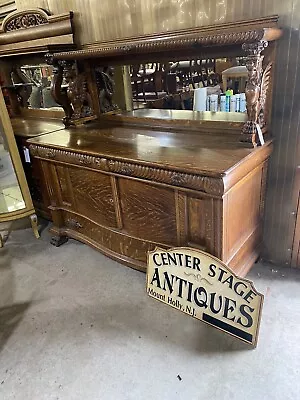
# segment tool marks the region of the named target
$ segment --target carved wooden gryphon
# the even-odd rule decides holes
[[[51,85],[51,92],[54,99],[64,109],[65,115],[63,121],[66,126],[75,125],[78,123],[94,118],[91,98],[88,90],[87,77],[85,72],[78,72],[78,70],[75,62],[71,61],[62,61],[64,60],[53,61],[51,55],[47,55],[47,62],[53,65],[53,77]]]
[[[92,116],[92,104],[90,95],[88,91],[87,82],[87,77],[84,72],[78,73],[75,64],[66,69],[65,78],[66,82],[68,85],[67,92],[67,96],[69,101],[73,108],[73,113],[70,121],[76,121],[88,117]]]
[[[246,65],[248,72],[248,79],[245,91],[246,97],[248,119],[243,128],[242,134],[246,134],[251,135],[251,140],[255,148],[258,143],[258,131],[259,127],[263,131],[266,127],[268,122],[266,105],[268,93],[270,86],[272,66],[272,62],[269,62],[264,70],[263,67],[264,56],[260,54],[268,44],[265,40],[260,42],[243,45],[243,49],[248,53],[246,61]]]
[[[74,111],[69,101],[67,94],[66,89],[62,87],[63,77],[64,68],[67,62],[58,60],[54,62],[51,54],[47,54],[45,58],[47,59],[48,64],[53,65],[53,77],[51,83],[51,93],[53,97],[57,104],[61,105],[64,111],[65,115],[63,119],[65,126],[69,126]]]
[[[76,62],[72,60],[68,61],[64,60],[53,60],[52,55],[48,54],[46,57],[48,63],[53,65],[53,77],[51,85],[51,93],[56,102],[64,108],[65,116],[63,120],[66,126],[75,125],[96,118],[96,114],[93,105],[92,97],[89,91],[88,78],[87,72],[79,72]],[[97,67],[94,71],[100,113],[106,113],[118,108],[113,102],[114,86],[113,73],[113,69],[109,67]]]

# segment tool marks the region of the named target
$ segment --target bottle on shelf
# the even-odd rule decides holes
[[[240,96],[240,112],[246,112],[246,97],[245,93],[241,93]]]
[[[228,89],[225,94],[226,96],[226,98],[225,111],[228,112],[230,111],[230,99],[233,94],[233,90],[232,89]]]

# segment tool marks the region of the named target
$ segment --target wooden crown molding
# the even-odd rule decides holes
[[[281,35],[281,30],[276,27],[278,16],[273,16],[264,18],[210,26],[180,30],[164,33],[132,37],[99,43],[89,44],[78,50],[65,53],[60,52],[53,55],[53,59],[65,60],[69,60],[97,58],[120,58],[120,62],[124,63],[124,57],[130,57],[142,54],[160,54],[169,51],[175,51],[191,49],[197,50],[204,47],[234,45],[240,45],[244,43],[251,43],[263,40],[270,41],[278,39]]]
[[[274,62],[272,52],[266,55],[262,54],[269,43],[280,38],[282,31],[277,27],[278,15],[252,20],[181,30],[171,32],[120,39],[112,41],[87,45],[83,49],[61,53],[55,53],[48,56],[48,61],[55,66],[55,75],[52,87],[52,92],[57,103],[62,105],[66,113],[65,124],[70,125],[84,118],[80,110],[85,109],[82,104],[76,105],[73,99],[84,98],[89,98],[92,105],[90,114],[93,118],[105,112],[115,110],[112,101],[113,88],[112,75],[105,71],[101,72],[106,82],[100,82],[96,96],[89,90],[89,86],[83,73],[72,73],[73,79],[67,93],[61,90],[62,77],[67,74],[68,70],[76,70],[76,66],[83,60],[90,64],[91,68],[107,67],[117,64],[130,64],[132,59],[136,61],[141,57],[148,61],[153,60],[171,59],[176,56],[185,59],[191,56],[204,57],[213,53],[216,57],[229,56],[233,54],[246,56],[246,65],[248,72],[247,85],[245,91],[246,97],[248,118],[242,129],[244,135],[243,140],[252,142],[254,147],[263,142],[262,135],[268,131],[269,109],[272,91],[272,67]],[[100,97],[104,99],[107,106],[103,107],[97,112]]]
[[[12,12],[4,19],[0,29],[0,56],[4,56],[17,55],[31,53],[41,53],[51,51],[63,50],[74,48],[73,31],[72,23],[73,15],[72,12],[51,16],[46,10],[38,9],[32,9]]]

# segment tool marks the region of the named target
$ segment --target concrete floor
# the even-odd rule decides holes
[[[31,230],[27,229],[12,233],[4,249],[0,249],[0,399],[39,400],[49,399],[80,400],[151,400],[178,399],[201,400],[300,399],[300,348],[300,272],[257,265],[248,276],[254,280],[257,289],[266,294],[258,347],[254,351],[243,343],[148,297],[145,292],[145,275],[114,262],[87,246],[72,240],[57,249],[49,244],[49,235],[45,229],[40,240],[35,239]]]

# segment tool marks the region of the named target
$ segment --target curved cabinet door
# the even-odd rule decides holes
[[[25,202],[15,169],[13,164],[12,159],[8,145],[8,141],[5,135],[3,124],[0,123],[0,218],[1,220],[1,215],[13,213],[23,210],[26,208]]]
[[[35,214],[30,194],[23,169],[21,162],[9,116],[7,110],[1,88],[0,91],[0,223]]]

